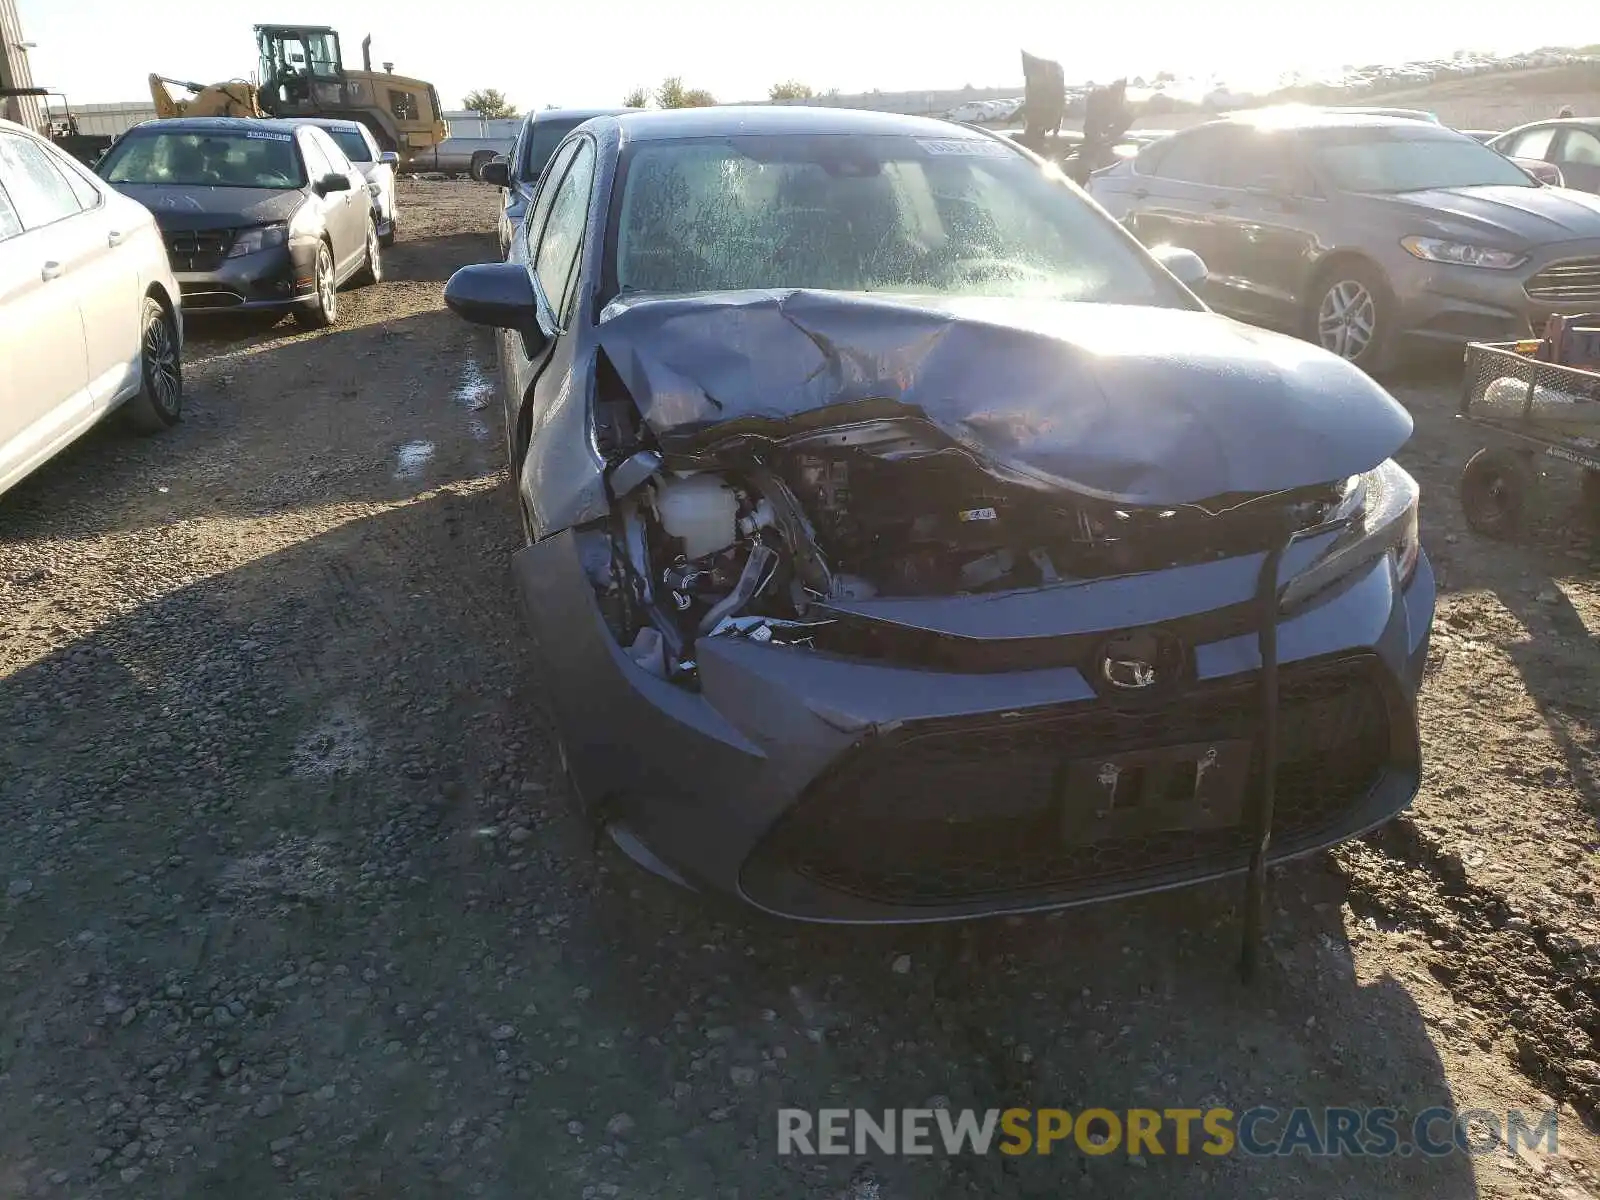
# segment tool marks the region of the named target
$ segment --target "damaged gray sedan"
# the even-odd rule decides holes
[[[586,122],[558,149],[507,262],[461,268],[444,293],[456,314],[498,329],[508,451],[528,543],[513,560],[572,784],[591,818],[637,861],[676,882],[733,893],[772,913],[815,921],[919,921],[1040,910],[1242,874],[1357,836],[1405,808],[1420,784],[1415,702],[1434,609],[1434,580],[1417,535],[1417,485],[1391,458],[1411,434],[1409,414],[1363,372],[1317,347],[1213,315],[1182,283],[1201,263],[1149,254],[1054,169],[1011,143],[948,123],[853,111],[776,107],[629,114]]]

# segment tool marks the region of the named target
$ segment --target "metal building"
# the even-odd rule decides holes
[[[0,88],[24,88],[34,86],[28,62],[28,46],[22,32],[20,18],[14,0],[0,0]],[[0,97],[0,115],[34,130],[41,129],[43,118],[43,107],[38,97]]]

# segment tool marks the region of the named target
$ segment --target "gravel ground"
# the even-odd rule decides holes
[[[1474,440],[1449,420],[1454,385],[1426,377],[1394,383],[1419,420],[1406,460],[1425,485],[1424,531],[1445,591],[1423,708],[1428,780],[1412,812],[1370,839],[1275,876],[1267,966],[1253,989],[1234,981],[1236,888],[1209,888],[1046,918],[920,929],[819,930],[782,925],[716,900],[676,892],[590,842],[555,770],[506,565],[520,537],[503,466],[488,339],[440,311],[440,285],[456,265],[492,255],[493,193],[467,183],[403,182],[401,233],[382,286],[350,292],[335,331],[215,325],[192,330],[185,424],[149,442],[99,430],[0,501],[0,1196],[858,1197],[1126,1195],[1137,1197],[1591,1197],[1600,1186],[1597,867],[1600,553],[1572,518],[1573,482],[1554,479],[1546,524],[1524,547],[1493,546],[1464,531],[1450,487]],[[776,1108],[1394,1105],[1537,1109],[1560,1102],[1560,1153],[1338,1160],[1156,1157],[778,1158]]]

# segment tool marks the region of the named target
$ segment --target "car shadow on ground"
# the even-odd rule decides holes
[[[445,283],[459,265],[500,261],[493,232],[489,233],[453,233],[421,237],[400,243],[386,255],[384,262],[386,279],[396,281]]]
[[[414,491],[420,478],[440,482],[472,477],[499,466],[491,338],[440,310],[366,323],[352,307],[348,324],[310,335],[288,324],[243,335],[234,321],[214,328],[185,365],[186,415],[178,426],[148,439],[130,435],[114,414],[0,498],[0,543],[72,539],[162,525],[180,526],[220,515],[275,516],[303,507],[352,502],[387,502]]]
[[[51,1018],[18,1026],[6,1053],[10,1101],[0,1100],[0,1155],[64,1146],[64,1161],[86,1161],[97,1133],[19,1097],[71,1094],[77,1074],[195,1111],[216,1104],[225,1124],[176,1169],[173,1194],[271,1187],[268,1145],[312,1121],[319,1144],[343,1147],[317,1177],[342,1195],[402,1177],[443,1132],[435,1112],[501,1123],[467,1161],[490,1197],[526,1194],[527,1179],[670,1181],[683,1194],[902,1196],[1053,1196],[1091,1186],[1126,1196],[1399,1195],[1457,1200],[1477,1194],[1472,1161],[1463,1155],[1345,1158],[1089,1154],[1061,1145],[1052,1156],[778,1158],[778,1108],[1110,1108],[1391,1106],[1413,1114],[1453,1098],[1418,1008],[1400,981],[1359,977],[1341,915],[1342,881],[1323,859],[1276,875],[1263,977],[1250,989],[1235,981],[1237,887],[1194,890],[1055,916],[954,926],[841,929],[787,926],[716,899],[678,892],[592,845],[565,792],[538,709],[553,681],[531,679],[507,566],[516,531],[507,488],[480,480],[334,527],[235,569],[144,602],[0,682],[0,810],[30,817],[0,849],[0,878],[28,872],[36,890],[12,911],[5,950],[28,1010]],[[272,1114],[248,1115],[278,1060],[361,1100],[331,1109],[295,1092]],[[186,1031],[187,1000],[242,988],[251,979],[248,1019]],[[107,987],[156,999],[138,1023],[105,1021],[98,1006]]]

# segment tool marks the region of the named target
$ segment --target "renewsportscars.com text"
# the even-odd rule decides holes
[[[1519,1109],[1503,1113],[1482,1109],[1429,1108],[1410,1116],[1391,1108],[1252,1108],[1241,1111],[1223,1108],[1110,1109],[1092,1108],[1075,1112],[1057,1108],[864,1110],[860,1109],[779,1109],[777,1125],[779,1155],[924,1155],[1049,1154],[1058,1149],[1092,1155],[1210,1155],[1353,1157],[1476,1155],[1525,1149],[1557,1153],[1557,1113],[1551,1109],[1530,1117]]]

